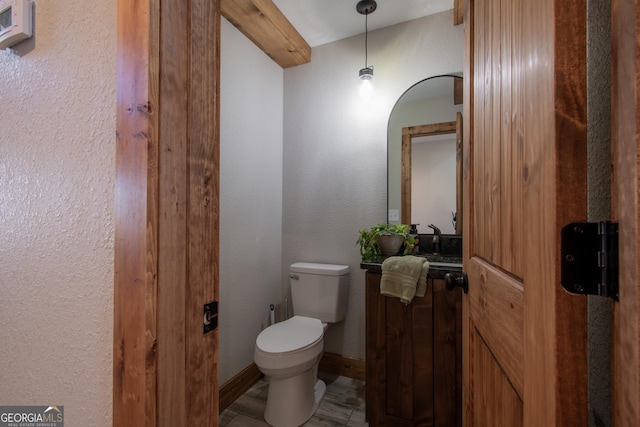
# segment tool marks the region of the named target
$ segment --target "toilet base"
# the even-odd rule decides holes
[[[298,427],[305,423],[316,411],[326,391],[326,386],[324,382],[316,377],[317,369],[311,369],[301,374],[296,376],[283,379],[278,379],[270,378],[267,400],[264,416],[266,422],[275,427]]]
[[[318,379],[317,380],[314,386],[314,391],[315,401],[312,413],[312,415],[315,413],[323,398],[326,391],[326,385],[323,380]]]

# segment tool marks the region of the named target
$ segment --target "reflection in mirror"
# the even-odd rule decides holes
[[[425,234],[433,232],[427,226],[434,223],[444,234],[455,234],[461,230],[461,221],[456,212],[461,212],[461,144],[462,78],[455,74],[428,78],[410,87],[398,100],[390,116],[388,130],[388,222],[393,223],[418,224],[418,232]]]

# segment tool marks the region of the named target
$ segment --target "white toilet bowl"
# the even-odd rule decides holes
[[[276,427],[296,427],[302,425],[313,415],[323,396],[326,387],[322,381],[317,379],[317,367],[323,351],[323,335],[326,325],[317,319],[301,316],[295,316],[290,319],[270,326],[261,332],[257,338],[253,359],[258,367],[269,379],[269,388],[264,417],[269,424]]]

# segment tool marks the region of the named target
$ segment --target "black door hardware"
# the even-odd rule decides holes
[[[564,289],[571,293],[587,295],[595,295],[613,298],[616,302],[619,298],[618,287],[618,224],[607,221],[596,223],[572,223],[563,227],[561,233],[561,283]]]
[[[456,277],[451,273],[446,273],[444,277],[445,285],[446,290],[452,290],[458,287],[462,288],[465,295],[468,291],[468,277],[466,272],[462,272],[460,276]]]

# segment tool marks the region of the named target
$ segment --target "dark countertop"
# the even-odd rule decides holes
[[[451,272],[457,273],[462,272],[462,256],[454,255],[426,254],[416,255],[419,256],[424,256],[429,262],[429,271],[427,275],[428,278],[443,279],[445,274]],[[381,273],[381,266],[383,261],[389,257],[382,256],[375,259],[361,262],[360,267],[361,268],[373,273]]]

